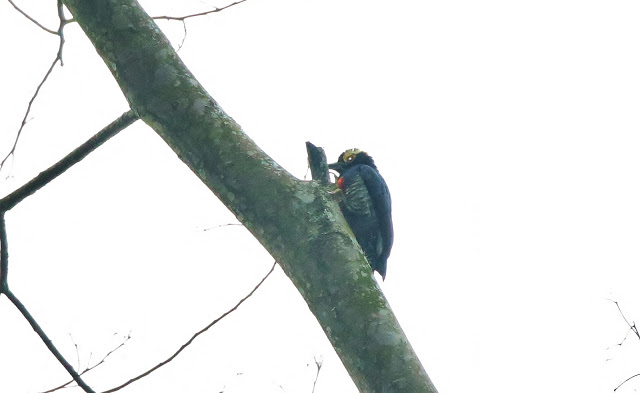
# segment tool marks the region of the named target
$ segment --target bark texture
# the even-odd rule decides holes
[[[361,392],[436,392],[374,279],[370,268],[347,226],[336,202],[325,185],[297,180],[264,153],[218,105],[185,66],[155,23],[134,0],[63,0],[65,4],[89,38],[120,86],[133,111],[159,134],[176,153],[253,234],[278,262],[297,287],[321,325],[357,386]]]

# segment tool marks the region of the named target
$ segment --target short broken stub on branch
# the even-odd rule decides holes
[[[307,150],[309,167],[311,171],[312,179],[319,182],[324,185],[329,184],[330,182],[328,167],[326,156],[323,148],[315,146],[312,142],[306,142],[306,146]]]

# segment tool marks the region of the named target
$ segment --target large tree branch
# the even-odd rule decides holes
[[[265,154],[218,105],[188,70],[154,22],[134,0],[63,0],[89,38],[119,84],[132,109],[165,140],[174,151],[255,236],[279,263],[298,289],[321,325],[361,392],[436,392],[435,388],[422,367],[373,277],[370,267],[354,239],[327,187],[314,182],[302,182],[292,176]]]

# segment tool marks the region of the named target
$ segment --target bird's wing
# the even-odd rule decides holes
[[[368,166],[362,166],[360,170],[360,175],[370,195],[373,202],[373,208],[376,214],[380,227],[383,239],[384,259],[388,258],[393,240],[393,229],[391,215],[391,197],[387,186],[381,175],[374,169]]]

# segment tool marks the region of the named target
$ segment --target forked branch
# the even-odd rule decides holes
[[[70,23],[70,20],[67,20],[64,15],[63,5],[61,0],[57,0],[57,9],[59,20],[59,26],[56,32],[46,28],[19,8],[10,0],[9,1],[16,10],[45,31],[57,35],[59,38],[59,42],[57,54],[46,73],[38,85],[28,104],[20,126],[17,133],[12,147],[10,150],[0,163],[0,171],[2,170],[8,159],[14,155],[17,145],[23,130],[28,121],[28,119],[32,106],[36,99],[42,87],[59,61],[62,67],[64,65],[62,56],[65,40],[63,31],[66,24]]]

